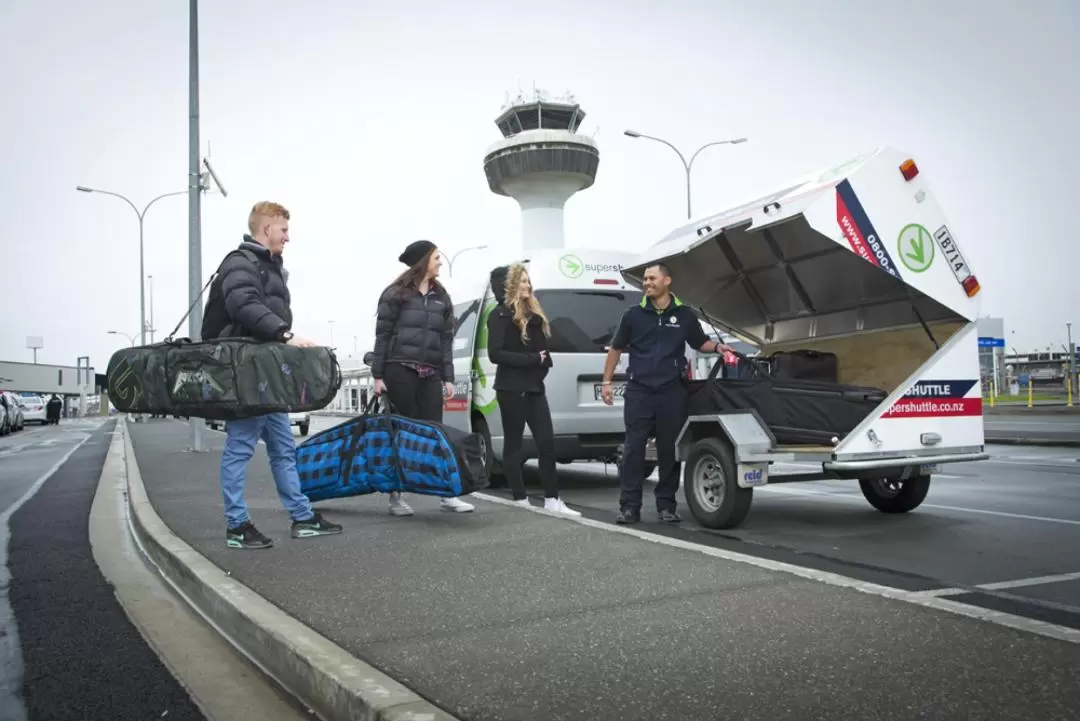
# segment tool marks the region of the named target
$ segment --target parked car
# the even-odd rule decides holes
[[[43,425],[47,423],[47,412],[45,400],[39,396],[26,396],[21,399],[23,406],[24,422],[30,422],[39,423]]]
[[[5,407],[7,418],[8,432],[22,430],[25,426],[25,421],[22,406],[19,397],[8,391],[2,391],[0,394],[0,405]]]

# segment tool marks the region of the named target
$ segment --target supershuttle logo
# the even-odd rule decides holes
[[[838,224],[853,251],[867,261],[885,270],[898,279],[900,275],[885,244],[874,227],[849,182],[846,178],[836,186],[836,214]]]
[[[928,380],[918,382],[913,386],[884,414],[882,418],[918,418],[982,416],[982,396],[966,397],[976,384],[975,380]]]

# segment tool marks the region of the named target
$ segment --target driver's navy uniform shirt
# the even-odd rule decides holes
[[[651,389],[658,389],[685,378],[687,370],[686,345],[699,350],[709,339],[703,330],[695,313],[672,293],[671,300],[666,309],[660,310],[646,297],[626,311],[611,342],[611,348],[629,353],[628,387],[636,386]]]

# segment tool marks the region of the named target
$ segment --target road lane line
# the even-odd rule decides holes
[[[646,541],[690,551],[725,560],[750,565],[815,581],[951,613],[1043,636],[1080,644],[1080,630],[1070,628],[927,595],[923,592],[914,592],[862,581],[835,573],[805,567],[704,545],[680,539],[654,534],[648,531],[594,520],[583,516],[570,518],[533,506],[525,507],[514,504],[511,500],[478,492],[470,495],[476,498],[513,509],[542,514],[567,522],[578,523],[598,530],[626,535]]]
[[[1080,572],[1068,573],[1044,576],[982,584],[975,587],[986,590],[1001,590],[1015,588],[1080,580]]]
[[[1058,518],[989,510],[923,503],[919,508],[931,508],[961,512],[996,516],[1022,520],[1080,526],[1080,520]],[[768,490],[772,492],[793,495],[800,495],[812,497],[820,497],[837,498],[850,501],[864,502],[863,498],[854,494],[836,493],[806,489],[798,489],[775,486],[763,486],[758,490]]]
[[[31,485],[25,493],[0,514],[0,708],[11,714],[4,720],[23,721],[27,718],[21,694],[23,667],[22,657],[16,621],[10,604],[9,593],[11,576],[7,566],[10,535],[10,519],[24,504],[28,502],[68,459],[91,438],[92,433],[87,433],[52,466]]]

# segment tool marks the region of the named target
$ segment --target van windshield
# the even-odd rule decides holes
[[[552,353],[605,353],[625,311],[642,300],[642,292],[634,290],[537,290],[536,295],[550,321],[552,332],[548,347]]]

